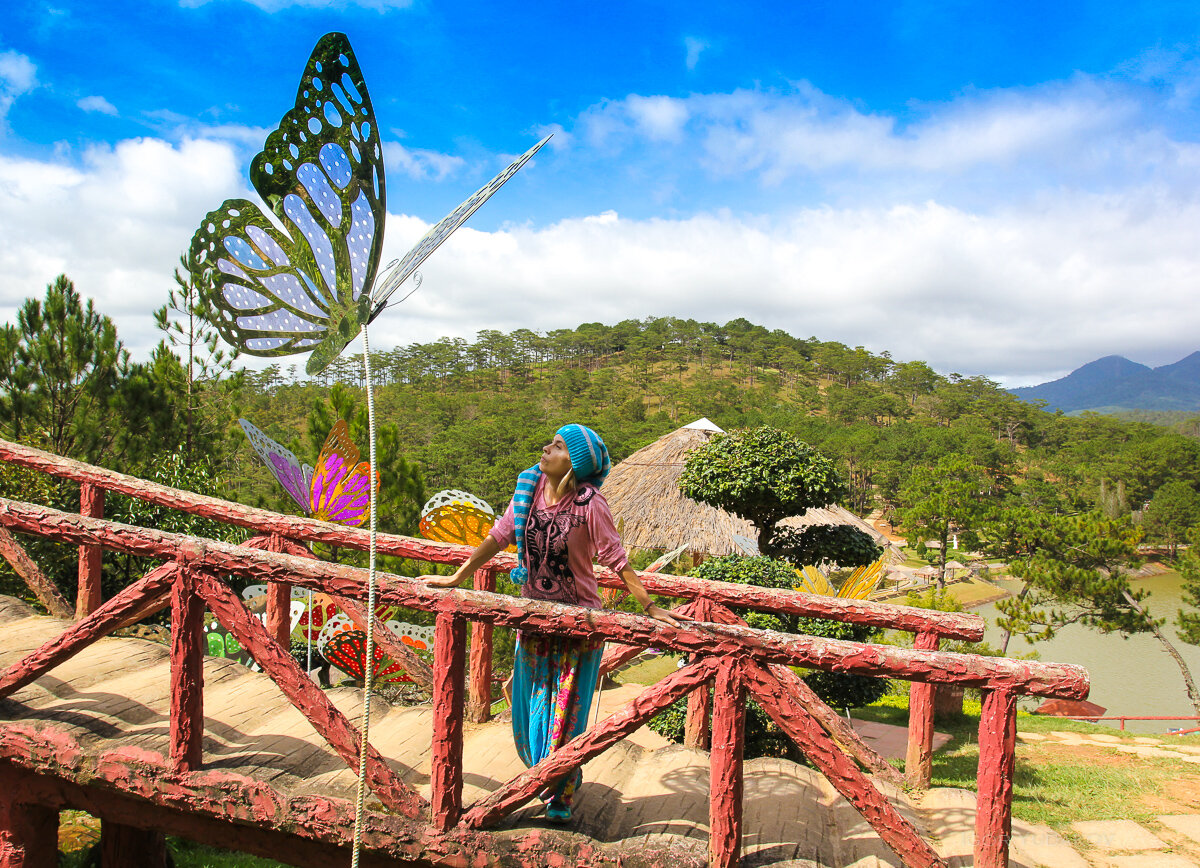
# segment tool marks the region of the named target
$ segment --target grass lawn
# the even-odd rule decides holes
[[[1016,818],[1061,829],[1071,821],[1117,819],[1145,821],[1164,813],[1200,812],[1200,769],[1194,772],[1176,760],[1141,757],[1098,746],[1018,742],[1014,782],[1013,811]],[[933,756],[932,785],[975,790],[978,773],[978,742],[979,706],[968,701],[964,715],[954,720],[939,720],[934,729],[952,736],[952,742]],[[1137,735],[1090,723],[1021,714],[1017,722],[1018,732],[1041,733],[1068,731],[1116,736],[1132,744]],[[854,717],[906,727],[908,711],[903,697],[888,697],[888,704],[855,710]],[[1161,740],[1178,739],[1181,744],[1200,745],[1200,737],[1163,735]]]

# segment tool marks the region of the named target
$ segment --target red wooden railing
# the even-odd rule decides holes
[[[501,555],[475,577],[482,590],[441,590],[382,573],[380,600],[436,614],[435,663],[430,677],[434,706],[432,797],[428,804],[398,778],[372,748],[368,760],[368,783],[383,803],[406,818],[429,815],[437,831],[484,827],[519,807],[550,783],[603,751],[674,701],[712,683],[711,863],[723,866],[737,864],[741,837],[741,753],[745,697],[752,695],[909,866],[943,865],[932,849],[873,786],[854,760],[882,773],[822,715],[824,709],[787,667],[796,666],[906,679],[917,685],[956,684],[983,689],[975,865],[1007,865],[1015,739],[1015,699],[1020,694],[1080,699],[1088,694],[1087,673],[1079,667],[944,653],[934,650],[939,636],[978,638],[977,618],[654,575],[642,577],[651,593],[691,598],[682,610],[707,623],[670,628],[642,616],[500,596],[490,592],[496,571],[513,565]],[[180,772],[199,768],[202,721],[200,618],[205,605],[252,655],[350,767],[357,766],[356,731],[277,642],[287,637],[260,624],[217,576],[236,575],[275,585],[284,601],[290,584],[330,594],[364,617],[365,570],[314,561],[297,539],[364,548],[365,532],[276,514],[182,492],[0,441],[0,458],[259,531],[259,550],[133,527],[0,498],[0,526],[20,532],[38,534],[81,546],[81,583],[92,580],[93,560],[82,553],[104,548],[170,561],[96,607],[59,637],[0,674],[0,697],[28,683],[109,631],[168,603],[172,608],[171,764]],[[471,807],[462,806],[462,737],[466,623],[473,630],[471,698],[475,715],[485,714],[490,701],[490,630],[495,624],[541,632],[605,638],[619,646],[609,660],[650,645],[688,654],[692,662],[645,691],[634,702]],[[918,633],[914,650],[752,630],[737,622],[729,605],[878,624]],[[379,551],[439,563],[461,563],[468,553],[462,547],[382,535]]]

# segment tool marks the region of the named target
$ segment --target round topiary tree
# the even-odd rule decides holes
[[[781,527],[779,523],[789,517],[803,515],[808,509],[824,507],[846,496],[848,491],[834,462],[788,432],[767,426],[713,437],[706,445],[689,453],[679,480],[680,490],[688,497],[735,514],[753,523],[759,532],[758,548],[766,556],[785,559],[799,565],[831,561],[843,566],[867,565],[879,557],[881,551],[870,536],[854,527],[814,527],[799,529]]]

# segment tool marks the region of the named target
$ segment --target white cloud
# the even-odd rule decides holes
[[[431,180],[440,181],[456,173],[464,166],[465,162],[463,158],[430,150],[406,147],[397,142],[383,142],[385,166],[392,171],[400,171],[417,180]]]
[[[87,151],[78,165],[0,157],[0,320],[15,322],[15,310],[26,297],[42,297],[46,286],[58,273],[67,273],[82,294],[95,298],[99,310],[116,320],[120,336],[137,357],[145,358],[158,339],[150,312],[165,302],[172,272],[204,214],[230,195],[245,195],[241,165],[228,144],[189,140],[175,146],[156,139],[139,139]]]
[[[37,85],[36,66],[27,56],[14,51],[0,52],[0,122],[4,119],[16,98],[34,89]]]
[[[102,96],[97,95],[85,97],[77,101],[77,106],[84,111],[89,112],[96,112],[112,116],[117,116],[118,112],[115,106]]]
[[[684,36],[685,56],[685,65],[688,70],[694,70],[698,62],[701,52],[710,47],[708,42],[693,36]]]
[[[1078,76],[1069,81],[1020,90],[970,92],[944,105],[912,105],[910,118],[866,110],[851,101],[830,96],[802,81],[785,93],[749,89],[674,98],[633,94],[619,100],[604,100],[581,112],[574,127],[581,139],[607,158],[619,152],[624,160],[647,167],[668,167],[673,174],[692,175],[691,187],[713,180],[754,180],[767,188],[800,181],[817,183],[830,199],[866,185],[870,200],[953,195],[954,190],[974,194],[982,187],[1002,200],[1050,185],[1076,185],[1096,190],[1159,174],[1165,182],[1195,182],[1200,149],[1193,141],[1173,139],[1167,127],[1167,98],[1129,82]]]
[[[1156,365],[1173,361],[1200,347],[1200,314],[1190,300],[1200,276],[1200,258],[1191,229],[1200,219],[1200,203],[1178,203],[1150,192],[1126,199],[1084,196],[1060,202],[1052,209],[981,216],[930,203],[915,207],[802,210],[786,221],[752,221],[718,213],[681,220],[626,220],[609,213],[545,227],[483,233],[464,228],[424,265],[425,285],[409,301],[375,321],[375,342],[426,341],[445,334],[469,337],[481,328],[561,328],[585,322],[669,315],[724,322],[739,316],[796,334],[889,350],[899,359],[924,359],[943,372],[981,373],[1016,382],[1038,381],[1061,368],[1117,351]],[[401,218],[388,233],[398,252],[424,230],[421,223]]]

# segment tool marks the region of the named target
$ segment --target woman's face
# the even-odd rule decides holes
[[[565,442],[561,436],[556,434],[553,439],[543,448],[539,466],[542,472],[555,479],[563,478],[571,468],[571,459]]]

